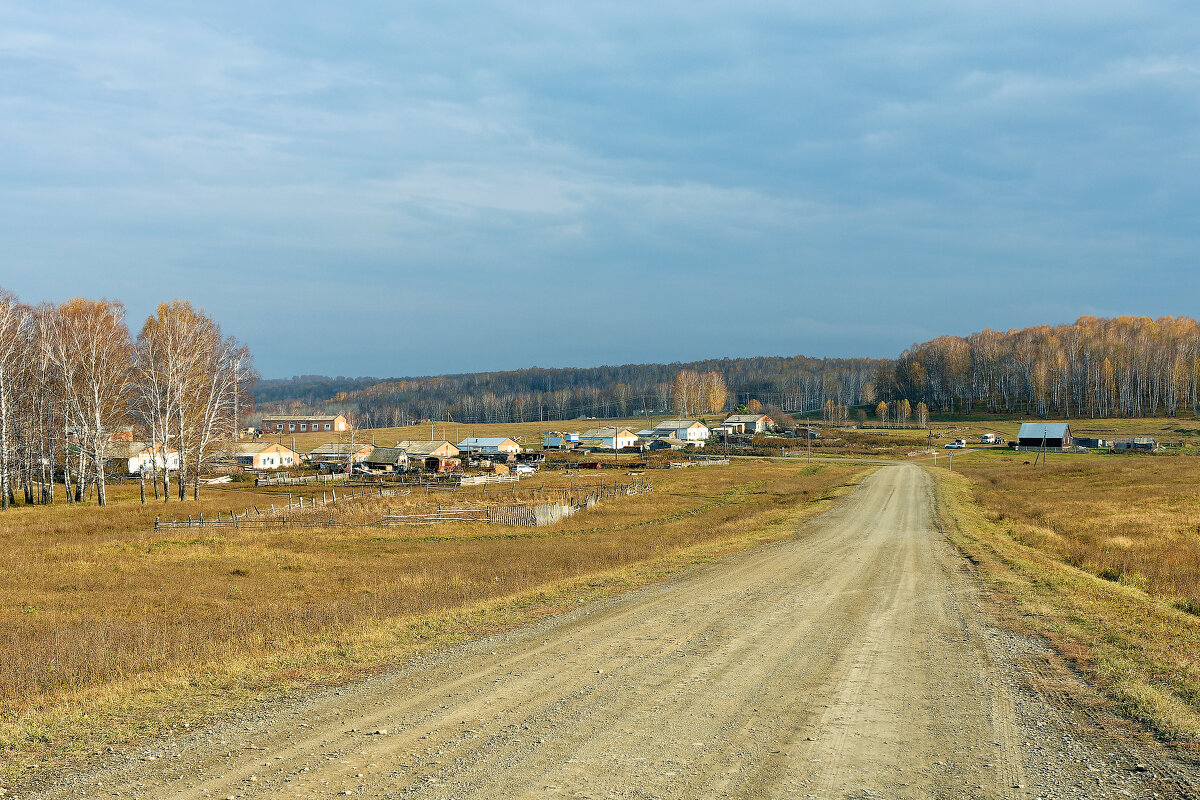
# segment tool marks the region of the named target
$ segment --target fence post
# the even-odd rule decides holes
[[[157,532],[159,528],[159,517],[157,516],[155,517],[154,530]]]

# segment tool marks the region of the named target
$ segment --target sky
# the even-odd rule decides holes
[[[101,295],[125,302],[134,331],[160,300],[188,298],[251,347],[260,373],[397,376],[758,355],[888,356],[937,335],[1075,321],[1080,315],[1197,315],[1200,293],[1200,5],[1193,2],[884,2],[410,2],[0,2],[0,283],[29,303]]]

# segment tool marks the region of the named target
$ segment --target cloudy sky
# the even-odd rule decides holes
[[[455,3],[0,2],[0,283],[30,302],[84,295],[121,298],[136,324],[163,298],[190,298],[251,346],[263,374],[398,375],[767,354],[888,356],[935,334],[1073,321],[1081,314],[1197,315],[1200,305],[1200,6],[1193,2],[760,2]]]

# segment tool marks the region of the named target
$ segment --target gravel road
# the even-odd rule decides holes
[[[41,788],[35,797],[246,798],[722,798],[902,798],[1195,797],[1195,768],[1173,759],[1119,722],[1079,701],[1088,691],[1039,644],[986,625],[969,567],[933,528],[930,478],[919,466],[884,467],[794,539],[721,559],[664,583],[444,653],[361,683],[297,699],[206,729],[172,737]]]

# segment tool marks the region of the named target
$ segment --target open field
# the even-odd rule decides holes
[[[1028,453],[981,451],[955,459],[955,476],[937,470],[953,540],[978,564],[982,576],[1005,598],[1019,624],[1045,635],[1118,704],[1125,714],[1150,726],[1163,738],[1200,745],[1200,617],[1200,502],[1200,458],[1184,456],[1050,454],[1047,466],[1031,466]],[[1193,440],[1196,422],[1115,420],[1084,429],[1108,428],[1118,436],[1142,432]]]
[[[62,776],[49,774],[26,800],[93,800],[96,796],[196,800],[226,797],[326,800],[332,796],[452,798],[849,798],[1170,799],[1196,796],[1197,770],[1109,715],[1078,713],[1092,695],[1077,681],[1066,682],[1039,642],[997,631],[979,611],[978,588],[961,557],[935,530],[930,474],[914,464],[891,464],[873,473],[843,501],[769,545],[716,558],[648,587],[443,651],[363,680],[285,698],[196,730],[177,729],[126,754],[105,755],[87,768]]]
[[[286,686],[333,679],[402,659],[421,648],[504,627],[577,601],[646,582],[683,563],[794,533],[785,523],[822,508],[825,501],[864,473],[863,466],[744,462],[728,467],[654,472],[654,494],[614,499],[550,528],[527,529],[479,524],[418,528],[340,528],[304,531],[222,530],[151,532],[149,523],[159,508],[144,508],[126,496],[106,509],[53,507],[18,509],[0,520],[0,744],[5,777],[45,758],[78,757],[105,743],[118,743],[276,693]],[[212,510],[244,507],[271,495],[235,486],[210,501]],[[197,505],[171,505],[195,514]]]

